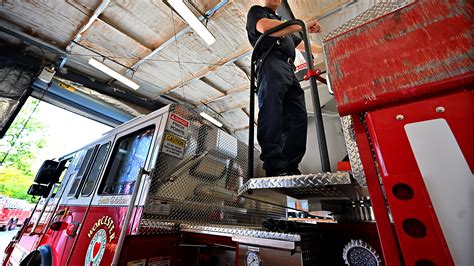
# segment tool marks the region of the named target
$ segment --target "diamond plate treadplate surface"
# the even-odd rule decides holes
[[[352,172],[354,177],[358,183],[358,184],[362,186],[366,186],[366,181],[364,172],[362,164],[359,153],[358,147],[355,138],[355,134],[353,126],[353,122],[351,116],[342,116],[341,119],[342,127],[344,135],[346,147],[347,150]]]
[[[251,227],[229,226],[221,225],[217,226],[188,223],[178,224],[180,223],[165,222],[161,222],[151,219],[143,219],[137,234],[145,235],[168,234],[183,232],[189,232],[214,235],[229,236],[242,236],[262,238],[297,242],[301,240],[301,236],[299,234],[274,232],[262,230],[256,227]]]
[[[237,227],[221,226],[210,226],[191,224],[181,224],[181,230],[183,231],[198,232],[203,233],[225,235],[230,236],[235,235],[253,237],[280,240],[297,242],[301,240],[301,236],[299,234],[285,233],[273,232],[261,230],[254,228]]]
[[[275,177],[255,178],[251,179],[245,183],[239,191],[239,195],[257,190],[277,190],[285,194],[295,198],[336,197],[346,197],[353,198],[356,194],[349,172],[338,172],[336,173],[323,173],[292,176],[281,176]]]
[[[382,1],[374,5],[356,17],[348,21],[338,28],[327,34],[323,38],[323,40],[326,41],[362,25],[370,21],[399,9],[404,6],[410,3],[414,2],[414,0],[400,1],[395,1]]]
[[[157,230],[172,231],[173,226],[161,226],[165,223],[188,224],[198,224],[259,227],[262,221],[269,218],[280,219],[286,217],[286,202],[264,202],[253,199],[238,197],[237,191],[247,179],[247,162],[248,146],[203,119],[200,115],[180,105],[170,105],[168,114],[164,114],[167,127],[158,135],[165,136],[173,135],[177,142],[172,148],[182,145],[183,149],[178,148],[180,157],[160,150],[153,169],[150,174],[148,191],[140,224],[141,232]],[[254,176],[264,176],[262,165],[256,154],[254,165]],[[179,135],[170,131],[171,126],[177,126],[183,128]],[[167,138],[161,137],[161,146],[165,147]],[[184,127],[179,124],[189,125]]]

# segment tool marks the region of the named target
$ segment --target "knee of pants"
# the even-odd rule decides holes
[[[300,113],[296,113],[291,116],[291,119],[292,123],[303,124],[307,125],[308,123],[308,119],[307,114],[306,112],[302,113],[304,112]]]

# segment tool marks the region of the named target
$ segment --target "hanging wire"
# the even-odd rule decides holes
[[[112,59],[114,57],[107,56],[86,46],[79,43],[75,41],[73,41],[73,43],[81,47],[94,53],[95,53],[103,58],[103,62],[107,59],[119,65],[132,71],[134,70],[125,65],[117,61]],[[133,59],[139,59],[137,58],[130,58]],[[92,55],[87,55],[90,56]]]
[[[202,62],[184,61],[182,60],[179,62],[177,60],[165,59],[156,59],[150,58],[144,59],[137,57],[128,57],[122,56],[104,55],[89,48],[86,48],[90,51],[98,55],[96,56],[101,58],[119,64],[125,68],[131,71],[136,71],[136,70],[121,64],[112,59],[138,60],[153,62],[176,63],[180,63],[182,65],[203,65],[207,66],[226,67],[234,67],[231,65],[227,65],[224,63]],[[94,56],[90,54],[72,53],[67,54],[71,56],[81,57],[85,57],[89,58]],[[44,51],[43,49],[42,54],[50,54],[57,55],[57,53],[49,51]],[[245,57],[245,53],[242,57]],[[40,46],[35,46],[38,47]],[[250,66],[245,66],[248,67]]]
[[[181,61],[180,57],[180,53],[179,48],[177,34],[176,26],[174,22],[174,13],[173,9],[170,9],[172,21],[173,23],[173,28],[175,41],[175,45],[177,50],[177,54],[179,71],[181,82],[182,85],[181,85],[183,97],[184,100],[187,101],[185,93],[185,88],[183,85],[184,81],[183,77]]]

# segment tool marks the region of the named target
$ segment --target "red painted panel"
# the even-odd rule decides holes
[[[100,229],[104,229],[106,232],[105,246],[98,245],[97,248],[92,247],[93,254],[97,253],[97,250],[104,249],[104,253],[100,263],[100,265],[110,265],[112,262],[119,236],[126,214],[128,208],[120,206],[91,206],[87,214],[86,218],[81,226],[81,230],[73,251],[68,261],[68,265],[84,265],[86,260],[91,258],[91,254],[87,254],[88,249],[93,241],[93,238]]]
[[[59,206],[57,211],[53,217],[51,222],[60,221],[65,223],[66,226],[62,227],[60,231],[54,231],[50,229],[47,229],[46,232],[41,241],[41,245],[49,244],[51,246],[53,253],[53,261],[58,265],[67,265],[67,260],[72,250],[73,245],[76,237],[71,237],[66,234],[66,227],[68,223],[75,222],[81,223],[84,217],[84,215],[87,209],[87,206]],[[59,212],[64,212],[64,215],[58,215]]]
[[[119,265],[126,265],[130,262],[140,260],[145,260],[148,266],[153,258],[157,259],[170,260],[171,265],[187,265],[180,263],[180,259],[185,261],[185,257],[189,256],[196,261],[196,255],[192,254],[178,253],[178,249],[177,245],[180,243],[181,239],[180,235],[156,235],[152,236],[140,235],[138,236],[127,236],[124,242],[123,248],[120,252],[120,256]]]
[[[446,86],[443,81],[472,83],[474,79],[474,59],[472,55],[474,30],[472,15],[474,11],[474,1],[450,0],[442,1],[420,1],[329,40],[325,44],[325,48],[332,85],[340,114],[345,115],[370,110],[385,105],[394,103],[437,92],[456,89],[453,85]]]
[[[376,168],[373,159],[370,145],[366,133],[364,125],[359,121],[359,117],[353,114],[352,118],[354,122],[355,137],[357,142],[361,160],[363,165],[373,210],[375,216],[377,229],[383,253],[383,256],[385,264],[391,266],[397,266],[402,265],[400,256],[400,252],[394,231],[393,231],[383,193],[378,177]]]
[[[458,93],[437,97],[422,101],[406,104],[369,113],[370,118],[372,122],[372,131],[377,133],[371,137],[380,161],[379,167],[383,175],[419,174],[419,170],[410,146],[403,126],[406,124],[441,118],[446,119],[465,157],[472,172],[474,172],[474,141],[473,135],[474,126],[474,83],[469,86],[463,91]],[[445,111],[441,113],[435,111],[438,106],[444,107]],[[399,121],[395,119],[397,115],[403,115],[404,119]],[[395,163],[390,164],[386,160],[391,160]],[[404,140],[400,143],[398,140]],[[411,152],[402,152],[406,150]]]
[[[371,112],[367,114],[367,123],[386,193],[404,259],[407,265],[414,265],[419,259],[427,259],[438,265],[453,265],[453,261],[440,226],[429,195],[418,167],[404,128],[406,124],[441,118],[446,120],[456,139],[470,168],[474,173],[474,139],[471,134],[474,130],[474,103],[474,93],[472,86],[461,92]],[[427,236],[420,238],[415,238],[408,235],[405,231],[402,224],[407,218],[414,218],[422,222],[427,228]],[[414,198],[407,201],[399,200],[393,195],[392,188],[396,183],[403,183],[409,185],[414,190]],[[436,107],[443,107],[445,112],[437,112]],[[396,119],[397,116],[403,116],[403,119]]]

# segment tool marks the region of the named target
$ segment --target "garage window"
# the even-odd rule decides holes
[[[141,168],[144,167],[150,148],[154,131],[154,128],[146,128],[134,133],[133,133],[118,140],[111,158],[107,174],[102,183],[99,190],[99,194],[104,195],[128,195],[132,193],[135,186],[136,180]]]

